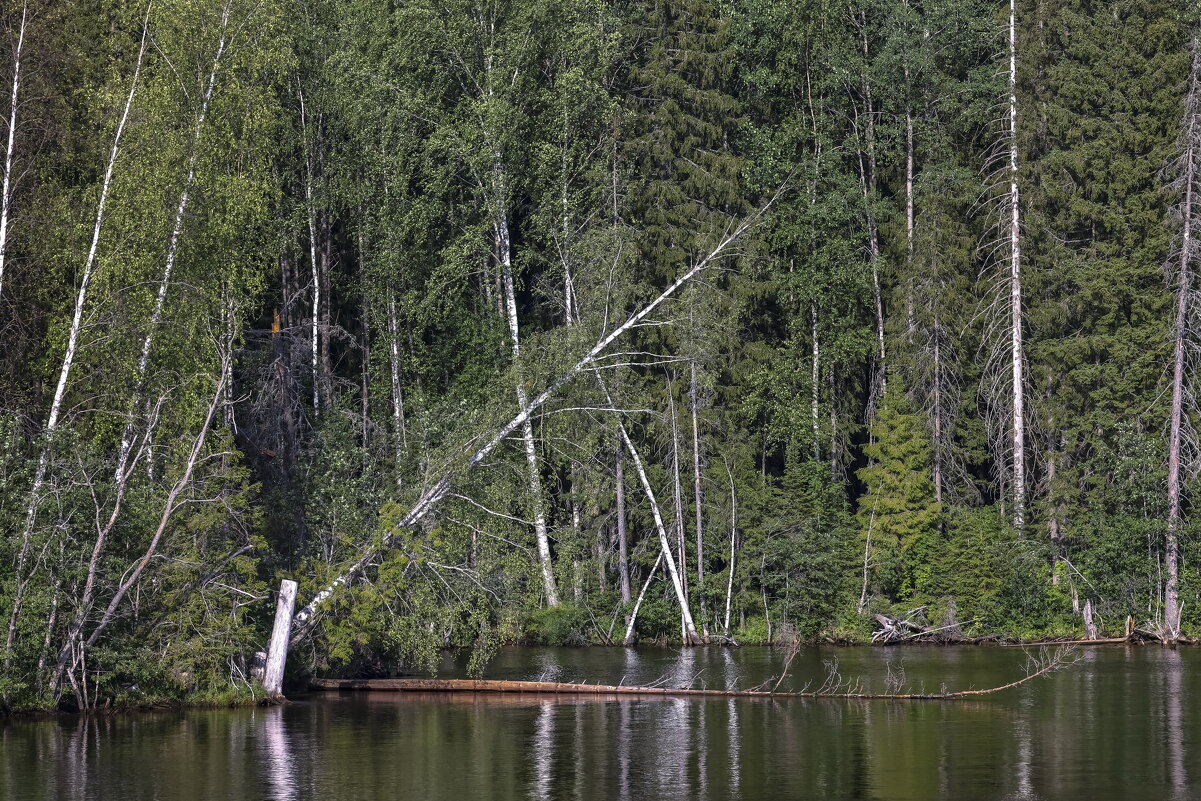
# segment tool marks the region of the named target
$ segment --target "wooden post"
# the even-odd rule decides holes
[[[285,579],[281,582],[272,635],[269,646],[263,681],[264,688],[270,697],[282,697],[282,684],[287,653],[291,636],[292,620],[297,591],[297,582]]]

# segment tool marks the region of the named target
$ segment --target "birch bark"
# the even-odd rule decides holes
[[[83,592],[65,642],[60,652],[53,686],[57,688],[61,670],[91,608],[99,563],[109,536],[119,517],[132,471],[129,463],[136,432],[136,410],[141,404],[154,336],[162,320],[163,311],[176,261],[183,224],[197,167],[203,126],[214,91],[220,63],[225,50],[231,4],[227,2],[223,7],[219,40],[207,79],[193,129],[191,147],[184,182],[176,208],[164,264],[147,331],[144,337],[137,364],[134,389],[122,434],[114,476],[115,496],[111,512],[105,525],[99,531],[89,561]]]
[[[1010,251],[1009,289],[1012,402],[1013,524],[1020,531],[1025,525],[1026,506],[1025,431],[1024,362],[1020,235],[1020,200],[1018,182],[1018,163],[1016,75],[1017,55],[1016,0],[1010,0],[1009,28],[1009,70],[1008,77],[1009,97],[1008,134],[1009,166],[1008,231]]]
[[[28,2],[22,4],[22,13],[14,55],[13,79],[10,100],[10,111],[8,123],[3,182],[0,186],[0,298],[2,296],[4,272],[6,267],[8,234],[13,186],[12,181],[12,167],[15,144],[15,133],[17,126],[22,51],[24,42],[28,15]]]

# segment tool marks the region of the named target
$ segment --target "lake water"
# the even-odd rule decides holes
[[[349,692],[298,694],[288,707],[158,713],[0,722],[0,799],[15,801],[73,799],[171,801],[186,799],[318,799],[322,801],[397,799],[464,801],[468,799],[949,799],[1201,799],[1201,649],[1100,646],[1082,650],[1073,668],[1000,693],[955,701],[884,701],[646,697],[621,699]],[[734,687],[748,687],[780,674],[785,654],[778,649],[502,649],[487,672],[490,678]],[[821,685],[832,670],[864,690],[884,691],[902,684],[910,691],[993,687],[1021,677],[1028,654],[1014,647],[895,648],[804,648],[779,689]],[[449,659],[441,676],[462,675],[462,663]]]

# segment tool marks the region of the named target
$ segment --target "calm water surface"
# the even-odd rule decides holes
[[[969,701],[931,702],[666,698],[606,699],[371,693],[309,694],[284,708],[181,712],[0,723],[0,799],[137,799],[175,801],[182,799],[319,799],[325,801],[376,799],[720,799],[1201,799],[1201,651],[1119,646],[1088,649],[1072,669],[1011,690]],[[768,649],[589,649],[503,649],[487,673],[493,678],[689,684],[712,687],[751,686],[780,673],[784,654]],[[813,648],[800,652],[781,688],[820,685],[831,670],[865,690],[884,690],[902,681],[909,690],[959,689],[1000,685],[1021,676],[1026,655],[1020,648]],[[448,661],[442,675],[462,675],[462,665]]]

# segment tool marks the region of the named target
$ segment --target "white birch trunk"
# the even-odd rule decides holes
[[[1013,525],[1020,531],[1025,525],[1026,492],[1025,459],[1024,362],[1020,240],[1020,212],[1018,180],[1017,102],[1016,91],[1016,0],[1010,0],[1009,31],[1009,129],[1008,133],[1009,161],[1009,214],[1010,272],[1009,278],[1010,304],[1012,405],[1013,495]]]
[[[701,611],[701,630],[706,639],[708,638],[707,611],[703,590],[704,572],[703,517],[703,501],[699,433],[699,393],[696,361],[690,361],[690,406],[692,430],[693,481],[695,518],[696,561],[697,589]]]
[[[533,513],[538,561],[548,605],[557,606],[560,602],[551,559],[548,530],[545,516],[539,463],[535,446],[531,420],[527,418],[522,425],[522,440],[528,468],[528,479]],[[523,375],[516,301],[511,259],[511,243],[507,217],[500,213],[493,222],[497,243],[497,253],[502,276],[502,286],[516,378],[516,394],[519,407],[526,408],[529,404]],[[503,188],[497,188],[497,203],[503,195]]]
[[[21,57],[25,35],[28,12],[28,3],[24,2],[22,8],[22,13],[17,42],[14,52],[14,65],[7,136],[3,181],[0,187],[0,297],[2,297],[3,281],[6,263],[9,222],[13,187],[12,180],[12,165],[14,153],[20,83]]]
[[[135,437],[136,410],[140,406],[155,332],[160,324],[177,255],[180,238],[198,161],[202,129],[213,94],[220,62],[225,49],[230,7],[228,2],[223,8],[221,33],[194,126],[191,148],[184,184],[176,207],[164,265],[155,301],[138,360],[133,393],[123,430],[114,475],[115,497],[108,520],[98,533],[88,565],[84,588],[75,616],[59,657],[59,666],[63,665],[73,641],[78,637],[86,617],[90,611],[100,559],[108,539],[121,511],[131,471],[129,461]],[[226,328],[232,327],[232,320],[227,319]],[[232,331],[227,331],[227,337],[232,339]],[[225,385],[229,387],[227,375]]]
[[[565,385],[579,375],[619,338],[644,320],[682,287],[722,257],[770,207],[776,201],[774,196],[767,204],[721,239],[715,248],[685,271],[655,298],[599,339],[574,365],[555,379],[469,457],[459,470],[465,472],[474,469],[508,437],[530,419],[535,411],[539,409]],[[380,550],[395,546],[398,538],[394,532],[385,536],[380,548],[365,548],[359,558],[318,592],[294,617],[302,635],[311,630],[318,610],[342,587],[346,586],[378,557]],[[452,486],[453,472],[449,471],[429,486],[396,525],[396,531],[410,528],[423,519],[449,493]]]
[[[914,132],[911,106],[907,97],[905,106],[906,152],[906,271],[908,282],[906,303],[907,307],[907,339],[911,344],[915,327],[913,269],[915,238],[914,191]],[[909,81],[909,69],[906,63],[904,70],[907,92]]]
[[[180,497],[190,487],[195,469],[201,458],[208,433],[225,396],[225,378],[228,372],[223,364],[220,370],[216,388],[207,408],[205,417],[195,438],[184,466],[184,471],[173,485],[165,501],[158,523],[143,555],[126,570],[121,581],[96,626],[89,635],[83,647],[91,648],[111,623],[119,606],[128,592],[137,582],[156,553],[173,515],[186,501]],[[232,354],[223,354],[223,359],[232,359]]]
[[[820,399],[820,352],[818,334],[818,325],[816,304],[810,303],[812,349],[811,347],[811,422],[813,437],[814,461],[820,461],[820,433],[819,429]]]
[[[313,408],[315,413],[320,411],[319,324],[321,289],[318,249],[316,210],[313,197],[314,168],[312,151],[307,132],[307,113],[303,91],[298,88],[303,141],[305,150],[305,190],[307,221],[310,237],[310,257],[311,277],[313,288],[313,303],[310,330],[311,348],[312,398]]]
[[[670,542],[660,509],[639,454],[622,424],[618,422],[619,433],[633,462],[644,491],[647,497],[659,536],[662,554],[680,606],[683,623],[685,644],[692,645],[701,642],[694,623],[683,581],[672,554]],[[613,406],[612,399],[608,403]]]
[[[627,617],[627,627],[625,636],[622,643],[627,646],[632,646],[636,644],[635,628],[637,616],[647,591],[663,559],[663,552],[661,549],[638,595],[631,613]]]
[[[16,566],[16,587],[8,625],[5,648],[5,669],[10,667],[18,620],[23,605],[24,595],[29,579],[25,574],[39,503],[39,497],[47,473],[51,443],[57,428],[68,383],[78,344],[88,289],[93,275],[112,177],[120,145],[137,87],[148,38],[149,7],[146,11],[137,59],[129,90],[115,134],[106,165],[90,243],[77,292],[72,321],[69,331],[67,345],[43,435],[44,440],[25,510],[25,521]]]

